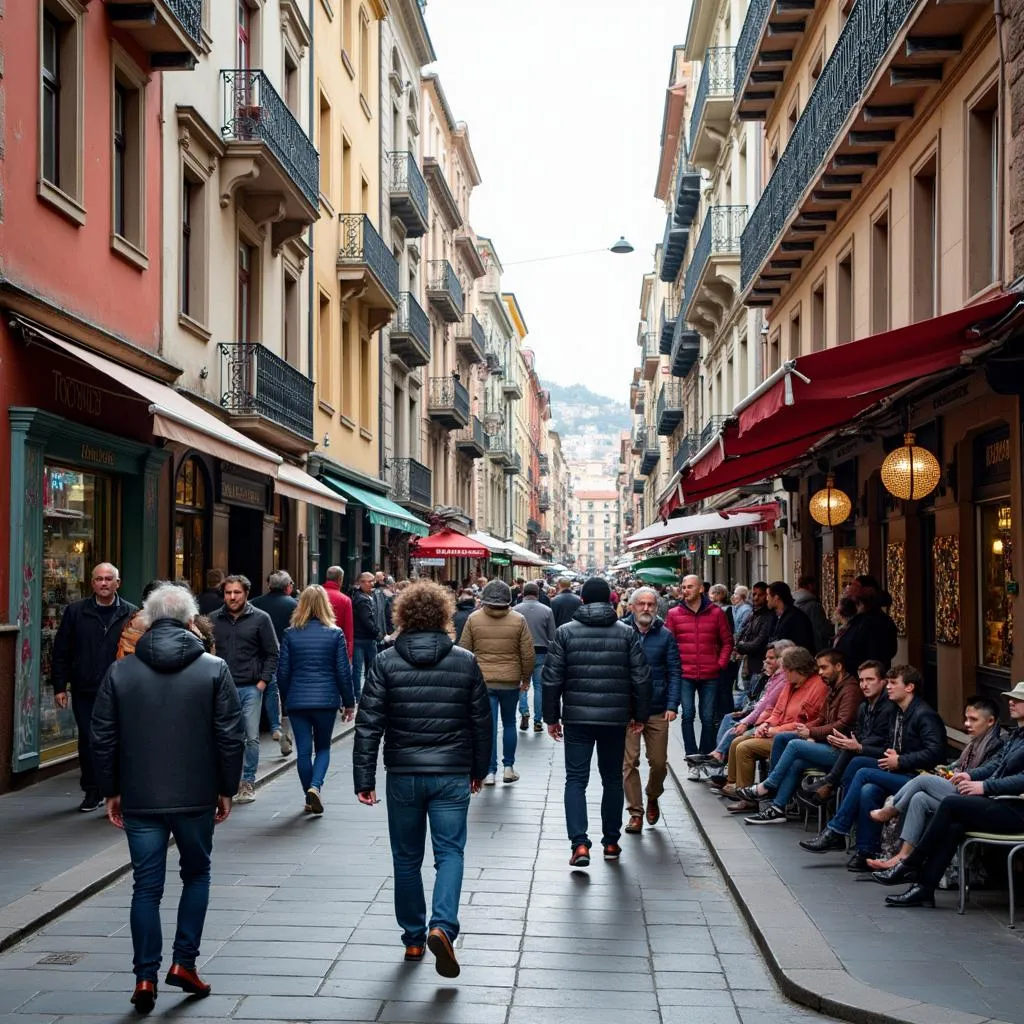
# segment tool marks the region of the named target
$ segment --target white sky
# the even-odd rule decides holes
[[[429,0],[425,16],[438,59],[435,66],[456,119],[466,122],[483,181],[472,197],[471,220],[477,233],[491,238],[506,269],[503,289],[516,292],[531,332],[527,344],[537,352],[539,375],[562,384],[582,383],[599,393],[625,402],[638,353],[636,339],[642,274],[653,267],[653,251],[664,230],[665,208],[653,197],[665,92],[670,74],[672,45],[684,42],[689,4],[680,0],[538,0]],[[515,261],[608,247],[622,233],[636,247],[630,255],[598,254],[512,266]]]

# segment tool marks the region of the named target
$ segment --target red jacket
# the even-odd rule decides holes
[[[717,679],[720,673],[727,667],[733,647],[733,638],[726,617],[721,608],[709,601],[707,597],[702,597],[699,611],[695,613],[683,602],[671,609],[667,616],[665,625],[674,636],[679,650],[683,678],[690,680],[708,680]]]
[[[352,604],[351,599],[341,591],[337,581],[330,580],[323,584],[335,615],[338,627],[342,629],[345,635],[350,661],[353,657],[354,645],[354,628]]]

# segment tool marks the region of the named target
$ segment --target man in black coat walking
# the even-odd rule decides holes
[[[96,781],[91,748],[90,723],[97,692],[107,670],[114,662],[122,629],[138,609],[119,597],[120,576],[117,568],[109,563],[100,563],[93,570],[91,578],[93,596],[70,604],[64,611],[53,645],[51,675],[55,704],[65,710],[69,703],[68,690],[71,686],[70,702],[76,725],[81,784],[84,795],[78,810],[84,812],[95,810],[102,802]]]
[[[201,998],[211,991],[195,971],[208,902],[214,825],[227,819],[239,782],[244,746],[239,698],[225,661],[204,652],[203,644],[188,627],[198,612],[195,600],[186,589],[166,583],[152,592],[145,602],[145,618],[152,625],[137,643],[135,653],[112,665],[97,694],[92,724],[95,765],[109,820],[126,832],[134,874],[131,921],[136,983],[132,1001],[138,1013],[153,1009],[162,953],[160,904],[165,882],[168,841],[173,835],[178,849],[183,887],[179,903],[172,965],[164,982]]]
[[[570,622],[582,603],[581,598],[571,591],[571,581],[567,578],[563,577],[558,580],[558,592],[551,602],[551,606],[554,617],[556,628]]]
[[[593,576],[582,586],[582,605],[571,622],[559,628],[547,654],[543,672],[544,721],[552,738],[565,741],[566,784],[564,797],[567,829],[572,849],[570,865],[585,868],[590,862],[586,792],[595,745],[602,784],[602,842],[605,860],[619,860],[624,793],[622,772],[627,727],[640,734],[649,718],[652,693],[650,670],[635,631],[618,620],[607,581]]]

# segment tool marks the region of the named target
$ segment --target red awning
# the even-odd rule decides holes
[[[854,421],[858,415],[907,384],[960,366],[964,351],[981,343],[967,338],[965,332],[981,322],[1000,316],[1021,300],[1019,295],[1001,294],[991,299],[926,321],[797,358],[779,371],[773,384],[739,405],[730,418],[719,441],[688,469],[680,482],[686,504],[746,484],[780,474],[830,433]]]
[[[490,557],[489,549],[477,541],[451,530],[444,530],[438,533],[418,539],[412,549],[412,557],[432,557],[436,558],[453,557],[462,557],[480,559],[486,559]]]

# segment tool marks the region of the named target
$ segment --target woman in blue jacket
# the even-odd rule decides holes
[[[321,791],[329,765],[333,728],[339,707],[343,708],[342,721],[351,721],[354,713],[354,697],[350,662],[344,632],[336,626],[335,617],[324,587],[313,584],[301,593],[289,627],[283,633],[277,677],[281,700],[294,732],[299,779],[306,796],[305,813],[323,814]]]

